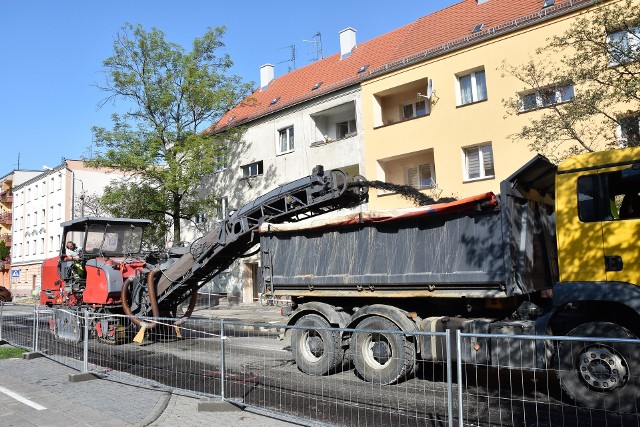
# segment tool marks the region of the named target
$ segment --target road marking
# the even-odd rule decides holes
[[[31,401],[20,395],[8,389],[1,387],[0,388],[0,393],[6,394],[8,396],[37,410],[44,410],[48,408]]]

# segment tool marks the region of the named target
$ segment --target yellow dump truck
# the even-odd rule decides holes
[[[326,375],[342,368],[348,358],[362,379],[383,384],[399,382],[413,374],[418,360],[440,362],[445,356],[442,342],[412,332],[459,331],[476,334],[548,335],[634,339],[640,335],[640,252],[637,239],[640,234],[640,147],[577,155],[556,166],[542,156],[537,156],[501,183],[500,195],[488,193],[450,203],[390,212],[364,212],[348,216],[295,224],[261,224],[262,275],[266,292],[291,296],[293,304],[289,324],[299,326],[291,332],[291,347],[300,370],[313,375]],[[463,345],[461,354],[453,354],[464,362],[515,368],[556,368],[563,389],[578,403],[589,407],[634,411],[640,394],[638,345],[629,342],[528,340],[508,346],[502,341],[485,337]],[[401,331],[406,334],[326,331],[330,327]]]

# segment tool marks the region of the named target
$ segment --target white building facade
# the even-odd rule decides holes
[[[83,215],[85,197],[102,195],[104,187],[117,178],[121,177],[120,173],[103,169],[86,168],[81,160],[65,160],[61,165],[46,171],[13,188],[13,201],[12,212],[13,216],[11,262],[12,272],[18,271],[18,277],[12,277],[12,289],[15,296],[36,296],[40,290],[41,276],[41,268],[43,260],[60,255],[62,229],[60,224]]]

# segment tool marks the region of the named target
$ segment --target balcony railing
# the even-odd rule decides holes
[[[12,213],[10,212],[6,212],[2,214],[0,214],[0,223],[5,224],[11,224],[12,222]]]
[[[12,203],[13,201],[13,195],[11,192],[5,191],[0,193],[0,202],[7,203]]]

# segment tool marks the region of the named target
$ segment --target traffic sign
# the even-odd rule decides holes
[[[12,269],[11,272],[11,278],[20,278],[20,269]]]

